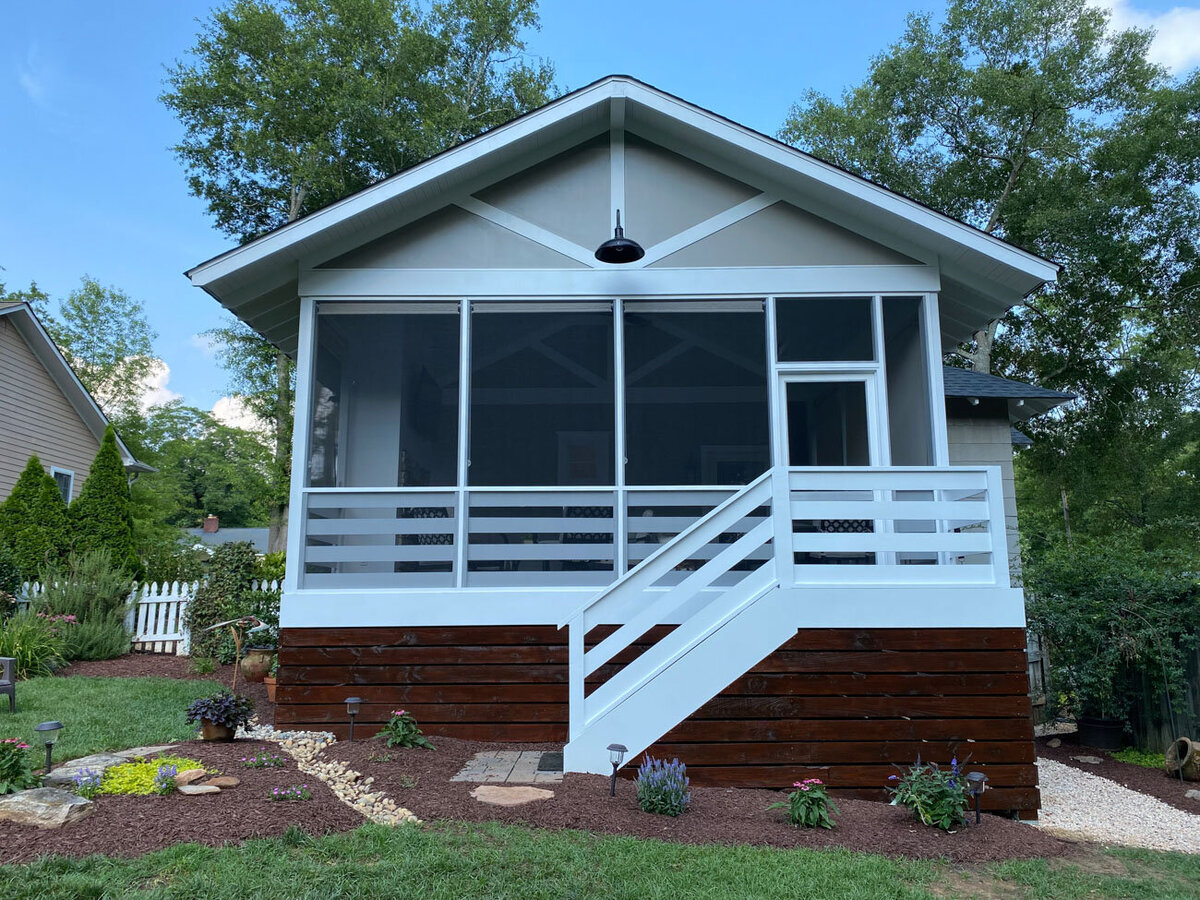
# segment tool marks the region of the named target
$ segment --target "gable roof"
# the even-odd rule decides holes
[[[1005,399],[1010,401],[1008,405],[1010,418],[1016,421],[1043,414],[1051,409],[1075,398],[1074,394],[956,367],[946,366],[943,370],[944,393],[947,398],[989,399]]]
[[[82,383],[29,305],[23,302],[0,302],[0,316],[11,322],[89,430],[100,442],[110,422],[92,396]],[[117,446],[125,469],[130,472],[152,472],[153,467],[137,461],[117,434]]]
[[[446,205],[451,199],[479,189],[600,134],[621,129],[684,154],[899,251],[938,263],[942,281],[942,325],[944,342],[962,340],[1057,275],[1058,265],[769,137],[625,75],[611,75],[190,269],[186,275],[251,327],[289,353],[295,349],[298,327],[298,267],[318,265]]]

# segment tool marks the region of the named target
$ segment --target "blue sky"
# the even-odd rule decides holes
[[[225,393],[226,379],[196,334],[221,322],[223,313],[213,300],[189,286],[181,271],[232,246],[212,225],[201,202],[189,196],[182,169],[168,148],[181,138],[178,124],[158,102],[165,65],[185,54],[213,3],[206,0],[122,0],[104,5],[84,0],[6,4],[0,17],[0,278],[12,289],[35,281],[55,299],[66,295],[86,273],[143,301],[157,336],[156,351],[170,369],[164,389],[208,409]],[[775,133],[793,101],[808,87],[831,94],[863,78],[870,58],[898,36],[910,10],[940,11],[945,3],[916,0],[844,0],[840,3],[773,0],[741,2],[641,0],[602,4],[568,0],[542,0],[542,31],[529,36],[529,52],[555,62],[560,85],[574,89],[613,71],[630,74],[761,131]],[[1113,0],[1115,18],[1126,24],[1159,25],[1163,36],[1155,48],[1163,61],[1181,70],[1195,67],[1200,49],[1200,3]]]

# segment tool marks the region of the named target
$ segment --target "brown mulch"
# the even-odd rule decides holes
[[[57,671],[56,675],[66,677],[158,677],[210,681],[227,688],[231,685],[234,667],[230,665],[218,665],[212,673],[200,675],[190,669],[191,658],[172,655],[135,652],[115,659],[90,661],[76,661]],[[246,682],[239,672],[237,684],[237,693],[248,696],[255,701],[255,708],[259,721],[270,724],[274,722],[275,705],[269,701],[265,684]]]
[[[1056,735],[1062,742],[1058,748],[1049,746],[1049,742],[1055,735],[1035,738],[1037,755],[1113,781],[1135,791],[1152,796],[1175,808],[1195,814],[1200,814],[1200,801],[1186,798],[1186,791],[1200,789],[1200,783],[1180,781],[1178,776],[1170,776],[1162,769],[1150,768],[1112,759],[1107,752],[1078,744],[1076,733]],[[1100,764],[1083,763],[1073,758],[1081,755],[1097,757],[1103,760]]]
[[[241,785],[214,794],[194,796],[99,796],[91,814],[58,830],[46,830],[0,821],[0,863],[25,862],[50,854],[80,857],[95,853],[120,857],[135,856],[177,844],[192,842],[213,846],[255,838],[278,836],[294,823],[310,834],[347,831],[362,825],[365,818],[340,801],[325,784],[298,771],[294,762],[283,753],[284,767],[256,769],[241,767],[240,759],[264,747],[278,753],[277,745],[242,739],[231,743],[185,742],[169,753],[200,760],[207,766],[241,779]],[[306,783],[314,797],[309,801],[278,802],[267,799],[273,787],[287,787]]]
[[[766,811],[769,804],[786,799],[781,791],[694,787],[690,809],[678,819],[643,813],[636,804],[636,787],[631,780],[618,779],[616,799],[608,798],[609,779],[599,776],[567,774],[562,783],[533,785],[555,791],[553,798],[509,809],[482,804],[469,795],[478,784],[449,781],[475,753],[490,749],[561,749],[547,745],[487,744],[432,736],[436,750],[389,748],[379,739],[334,744],[323,756],[345,760],[353,769],[376,778],[373,785],[424,820],[496,821],[545,828],[568,828],[606,834],[632,836],[690,844],[753,845],[782,847],[837,848],[908,858],[940,858],[969,863],[1033,857],[1058,857],[1072,852],[1078,845],[1049,835],[1029,825],[987,814],[981,825],[950,834],[918,824],[906,810],[878,802],[835,798],[841,813],[833,830],[794,828],[785,822],[782,810]]]

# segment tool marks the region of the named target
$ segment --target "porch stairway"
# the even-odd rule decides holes
[[[558,625],[568,628],[570,674],[569,741],[564,750],[565,772],[611,773],[608,745],[616,742],[627,747],[626,762],[630,761],[795,634],[795,611],[784,601],[780,573],[791,571],[791,521],[787,469],[771,469],[691,525]],[[657,626],[676,625],[587,695],[585,682],[635,644],[653,640]],[[589,649],[584,639],[593,628],[625,622]],[[706,555],[711,557],[692,572],[686,569]]]

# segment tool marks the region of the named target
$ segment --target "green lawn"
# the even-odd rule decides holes
[[[218,685],[207,681],[160,678],[46,677],[20,682],[17,687],[18,710],[14,716],[8,713],[7,697],[0,697],[0,737],[19,737],[34,746],[35,765],[41,765],[44,758],[41,741],[37,740],[33,726],[41,721],[58,720],[65,724],[53,753],[55,763],[94,753],[189,739],[195,736],[195,728],[185,723],[184,712],[191,700],[216,690]]]
[[[595,898],[636,900],[794,898],[830,900],[983,896],[1064,900],[1123,898],[1166,900],[1200,897],[1200,858],[1160,853],[1117,851],[1090,854],[1081,864],[1037,861],[1007,863],[966,870],[940,863],[904,861],[842,851],[783,850],[742,847],[696,847],[567,831],[536,831],[513,826],[444,824],[397,828],[369,825],[350,833],[311,839],[296,831],[281,839],[251,841],[244,846],[210,849],[186,844],[133,860],[88,859],[77,861],[53,859],[25,866],[0,867],[0,897],[46,900],[111,897],[178,898],[252,897],[257,898],[521,898]]]

